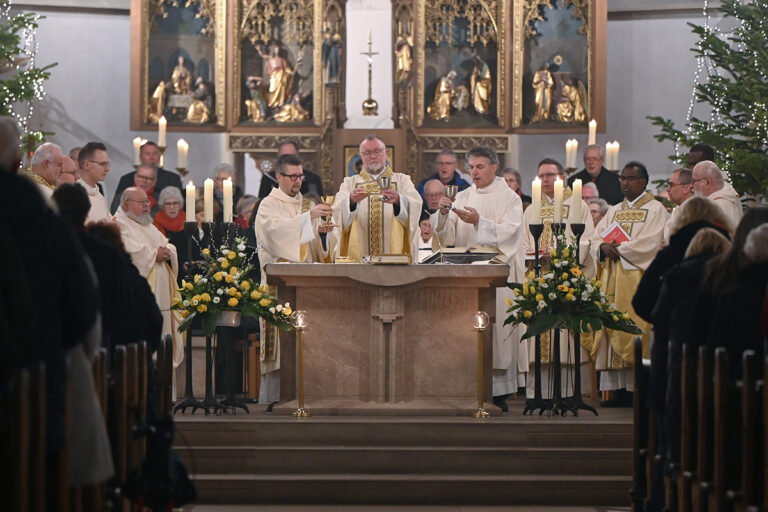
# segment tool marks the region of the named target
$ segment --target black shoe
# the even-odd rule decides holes
[[[272,412],[273,410],[274,405],[278,403],[279,402],[271,402],[267,407],[266,412]]]
[[[501,395],[499,396],[494,396],[493,399],[493,404],[501,408],[502,412],[508,412],[508,407],[506,401],[506,400],[509,395]]]

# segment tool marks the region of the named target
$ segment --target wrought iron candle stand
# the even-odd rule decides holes
[[[567,412],[567,404],[562,395],[562,381],[560,351],[560,329],[558,325],[554,330],[553,351],[553,356],[550,360],[550,366],[553,373],[552,377],[553,387],[551,402],[554,414],[560,414],[564,416]],[[565,233],[565,223],[553,223],[551,226],[553,236],[556,244],[560,243],[558,236]]]

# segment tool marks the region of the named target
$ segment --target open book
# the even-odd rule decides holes
[[[618,223],[614,221],[603,231],[601,235],[604,242],[609,244],[614,242],[618,245],[631,240],[631,238],[626,232]]]

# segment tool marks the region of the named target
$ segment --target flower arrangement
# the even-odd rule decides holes
[[[210,336],[215,330],[217,317],[221,311],[237,311],[246,316],[259,317],[283,330],[292,329],[290,317],[293,311],[289,303],[280,304],[274,296],[270,295],[267,285],[259,286],[249,277],[254,267],[246,251],[246,240],[241,237],[235,237],[230,245],[224,244],[214,253],[208,248],[202,249],[203,264],[201,273],[195,273],[191,281],[182,280],[180,291],[181,298],[177,299],[172,309],[179,310],[183,319],[178,328],[180,332],[189,329],[194,319],[199,316],[203,331]]]
[[[508,284],[516,297],[515,301],[507,298],[508,314],[504,324],[524,324],[528,327],[523,338],[535,336],[558,327],[567,328],[575,332],[596,332],[605,327],[634,334],[641,334],[642,330],[635,324],[628,314],[618,311],[613,304],[609,304],[604,293],[601,289],[601,282],[594,278],[590,279],[583,273],[583,267],[578,261],[575,247],[567,244],[563,234],[557,234],[558,247],[550,250],[550,263],[538,278],[531,278],[522,283],[512,283]]]

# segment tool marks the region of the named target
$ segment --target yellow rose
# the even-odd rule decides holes
[[[523,312],[523,317],[527,319],[531,318],[532,316],[532,312],[527,310]]]
[[[543,277],[539,277],[538,280],[539,284],[543,284],[545,283],[545,279]]]
[[[549,252],[551,257],[554,257],[556,254],[556,250],[557,249],[551,248]]]
[[[581,275],[582,273],[582,272],[578,267],[574,267],[570,269],[570,271],[572,275],[577,277]]]
[[[229,274],[225,274],[224,277],[226,283],[233,283],[234,281],[234,280],[233,276]]]
[[[200,295],[194,295],[191,300],[192,302],[197,301],[199,302],[201,299]]]
[[[198,312],[202,313],[207,311],[207,307],[205,304],[201,304],[197,306],[197,308]]]
[[[174,306],[182,302],[181,298],[175,297],[174,296],[173,303]]]
[[[535,297],[536,300],[539,301],[543,300],[544,298],[545,297],[541,294],[537,294]]]
[[[229,273],[233,276],[237,274],[238,272],[238,268],[233,266],[232,268],[231,266]]]
[[[223,273],[219,271],[214,274],[214,278],[215,280],[220,282],[223,278]]]
[[[251,285],[249,281],[243,281],[240,286],[241,286],[242,289],[246,291],[249,291],[251,287]]]
[[[568,289],[569,294],[570,293],[574,293],[575,289],[572,287]]]
[[[535,289],[533,285],[531,285],[529,290],[530,294],[534,294],[535,293]]]
[[[562,279],[565,280],[569,279],[570,276],[566,273],[563,273],[562,275]]]
[[[560,262],[560,260],[556,258],[554,258],[553,261],[554,264],[556,264]]]
[[[227,254],[227,258],[230,260],[234,260],[237,256],[237,255],[235,252],[231,251]]]
[[[181,314],[182,318],[187,318],[189,315],[190,314],[189,311],[185,310],[182,310],[180,314]]]
[[[186,283],[186,286],[187,290],[193,290],[194,287],[192,283]]]
[[[570,301],[574,301],[575,299],[574,295],[571,293],[567,293],[569,294],[566,294],[565,298]]]
[[[238,291],[235,296],[239,299],[242,298],[242,293]]]
[[[197,273],[194,277],[194,283],[196,284],[200,282],[201,276],[198,274]]]
[[[220,264],[220,265],[222,269],[226,269],[230,266],[228,261],[225,258]]]
[[[520,293],[518,289],[516,288],[512,290],[512,292],[516,297],[519,296],[519,292]]]
[[[208,248],[204,248],[203,250],[202,248],[202,253],[206,255],[210,255],[210,250]]]
[[[261,297],[261,293],[257,290],[255,290],[250,294],[251,299],[256,300],[257,300]]]
[[[285,307],[282,312],[283,312],[284,315],[289,316],[292,314],[292,309],[289,307]]]
[[[238,303],[238,299],[233,297],[228,300],[228,304],[230,307],[234,307],[237,306]]]
[[[236,295],[237,291],[238,290],[234,287],[230,287],[227,291],[227,293],[231,296],[232,296]]]
[[[512,306],[513,304],[512,300],[508,297],[505,299],[507,306]]]
[[[522,288],[523,295],[526,296],[528,293],[528,286],[527,282],[524,282]]]
[[[259,286],[259,290],[260,292],[265,294],[269,292],[269,287],[267,284],[263,284]]]
[[[563,251],[563,256],[567,258],[570,254],[570,251],[568,247],[566,247]]]
[[[211,300],[211,298],[209,294],[208,293],[204,293],[200,295],[200,298],[205,302],[210,302]]]
[[[265,307],[270,305],[272,301],[268,298],[262,298],[259,303],[261,306]]]

